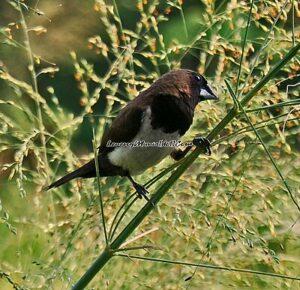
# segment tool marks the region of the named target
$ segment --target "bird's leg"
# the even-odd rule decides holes
[[[145,187],[141,185],[134,181],[132,177],[129,175],[127,175],[127,176],[137,193],[139,198],[144,198],[154,206],[154,205],[147,195],[149,193]]]
[[[186,156],[187,153],[191,150],[192,146],[188,146],[183,150],[182,150],[178,148],[174,149],[171,153],[170,155],[175,161],[179,161],[181,159]]]
[[[204,152],[208,155],[211,155],[211,151],[210,147],[211,147],[210,141],[206,138],[204,137],[200,137],[198,136],[194,138],[193,143],[196,147],[200,147],[204,148],[206,152]]]

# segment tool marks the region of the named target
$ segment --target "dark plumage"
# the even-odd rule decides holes
[[[109,130],[103,135],[98,155],[99,167],[100,176],[127,176],[139,194],[145,196],[146,190],[135,182],[130,176],[140,174],[149,167],[158,163],[169,154],[176,160],[180,159],[188,152],[190,148],[184,150],[168,147],[158,147],[152,148],[137,147],[133,148],[123,147],[111,147],[107,146],[107,141],[116,142],[131,142],[137,140],[151,142],[162,140],[166,141],[177,140],[187,131],[192,123],[196,105],[201,101],[217,98],[209,87],[204,77],[190,70],[181,69],[179,70],[174,70],[162,76],[147,89],[141,93],[124,107],[113,121]],[[93,159],[91,161],[74,171],[66,175],[49,186],[48,189],[59,186],[75,178],[81,177],[88,178],[96,176],[95,163]]]

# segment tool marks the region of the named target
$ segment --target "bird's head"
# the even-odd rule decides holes
[[[185,98],[195,107],[199,102],[207,100],[217,100],[218,98],[212,90],[208,84],[206,79],[201,75],[191,70],[185,69],[179,69],[177,70],[173,70],[165,74],[157,81],[157,85],[165,91],[173,95],[180,97]]]

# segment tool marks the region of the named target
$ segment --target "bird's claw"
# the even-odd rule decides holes
[[[208,155],[211,155],[211,148],[210,150],[211,145],[210,141],[207,138],[203,137],[195,137],[193,141],[193,144],[197,147],[201,147],[205,149],[205,153]]]
[[[138,196],[140,199],[145,198],[153,207],[155,206],[153,202],[151,201],[147,195],[149,193],[147,189],[141,185],[137,183],[135,183],[134,186],[135,189],[138,195]]]
[[[135,185],[134,183],[134,187],[137,192],[139,198],[142,199],[143,197],[145,198],[147,197],[148,199],[147,194],[149,193],[146,188],[141,185],[136,183]]]

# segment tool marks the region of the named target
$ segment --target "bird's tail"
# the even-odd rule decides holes
[[[73,179],[81,177],[86,178],[91,177],[95,177],[96,173],[95,166],[95,162],[96,161],[92,160],[91,161],[87,163],[81,167],[70,173],[69,173],[51,184],[45,188],[47,190],[58,187],[63,184],[64,184]]]

